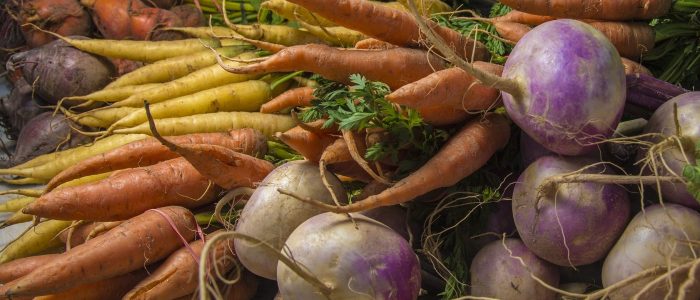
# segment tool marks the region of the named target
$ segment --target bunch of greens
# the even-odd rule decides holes
[[[186,0],[185,4],[195,5],[202,9],[206,20],[210,20],[211,18],[212,25],[221,26],[225,26],[222,10],[225,9],[230,21],[235,24],[246,24],[255,22],[257,18],[257,13],[260,9],[261,0],[228,0],[224,1],[225,6],[222,6],[222,2],[219,0]]]
[[[441,25],[455,30],[466,36],[469,36],[483,43],[491,54],[493,63],[504,64],[507,56],[512,50],[513,45],[508,44],[499,39],[495,27],[488,23],[477,19],[461,18],[454,15],[436,15],[432,17],[434,21]],[[507,6],[497,3],[491,9],[489,17],[494,17],[501,16],[513,10]]]
[[[395,177],[401,178],[421,166],[435,154],[448,137],[448,131],[435,128],[423,122],[419,114],[414,110],[405,108],[389,102],[384,97],[391,92],[385,83],[369,81],[363,76],[355,74],[350,76],[350,81],[354,84],[349,87],[342,84],[316,78],[322,85],[315,90],[314,95],[316,99],[312,101],[312,107],[303,111],[300,115],[302,122],[308,122],[323,118],[328,118],[324,125],[326,128],[336,123],[341,130],[361,131],[366,130],[382,132],[382,140],[367,148],[365,158],[370,161],[375,161],[387,159],[398,166]]]
[[[645,64],[658,78],[671,83],[680,85],[693,91],[700,87],[700,2],[696,0],[676,0],[670,13],[662,18],[653,20],[651,24],[656,32],[656,45],[643,59]]]

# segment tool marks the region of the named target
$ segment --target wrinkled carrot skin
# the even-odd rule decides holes
[[[517,10],[513,10],[502,16],[491,18],[491,21],[496,22],[510,22],[523,24],[531,26],[537,26],[549,21],[555,20],[556,18],[549,16],[538,15],[522,12]]]
[[[303,70],[319,74],[328,79],[344,83],[351,84],[348,76],[358,73],[370,80],[383,82],[393,89],[427,76],[436,70],[440,70],[446,68],[446,63],[437,57],[422,50],[415,49],[399,48],[384,50],[375,50],[339,49],[324,45],[316,44],[296,46],[289,47],[271,56],[264,61],[259,63],[231,68],[227,68],[231,73],[256,74],[279,72],[286,72]]]
[[[376,180],[372,180],[363,188],[361,192],[355,199],[356,200],[362,200],[374,195],[376,195],[382,192],[388,188],[389,188],[389,186],[381,182]]]
[[[311,100],[314,99],[313,92],[315,88],[307,87],[300,87],[293,89],[289,90],[277,96],[261,106],[260,111],[262,113],[274,113],[290,108],[301,106],[311,106]]]
[[[310,161],[318,162],[325,148],[336,140],[336,138],[326,134],[319,134],[308,131],[298,126],[297,126],[283,133],[278,134],[277,137],[283,142]]]
[[[7,283],[11,281],[19,278],[29,273],[38,267],[56,259],[59,254],[46,254],[40,255],[27,257],[14,260],[0,265],[0,283]]]
[[[45,189],[48,193],[63,182],[89,175],[111,171],[150,165],[179,156],[152,137],[142,140],[130,143],[105,153],[86,159],[56,175],[47,185]],[[176,144],[211,144],[223,146],[241,153],[248,154],[261,158],[267,151],[267,138],[257,130],[248,128],[243,129],[234,129],[227,133],[203,133],[169,137],[167,138]]]
[[[588,22],[588,24],[600,31],[608,38],[618,51],[621,56],[634,60],[638,60],[645,53],[649,51],[654,47],[655,41],[655,35],[652,27],[645,23],[619,22]]]
[[[54,294],[36,297],[34,300],[100,300],[119,299],[141,280],[146,277],[148,273],[144,268],[136,271],[110,278],[90,283],[80,285]]]
[[[187,243],[195,238],[196,220],[190,211],[182,207],[170,206],[159,208],[158,211],[150,210],[127,221],[106,233],[95,238],[62,254],[60,258],[42,266],[11,284],[7,284],[6,296],[33,296],[50,294],[86,283],[93,282],[113,277],[143,268],[147,264],[156,262],[183,246],[183,238]],[[163,216],[159,212],[168,216],[173,225]]]
[[[327,167],[329,171],[335,174],[351,178],[358,181],[365,182],[369,182],[374,179],[354,161],[347,161],[345,162],[335,163]]]
[[[508,142],[510,135],[510,122],[502,115],[490,113],[481,118],[471,121],[465,125],[424,165],[413,173],[382,192],[352,204],[339,207],[331,205],[319,204],[329,211],[340,213],[363,211],[378,207],[398,204],[410,201],[415,198],[438,188],[452,186],[484,165],[496,151],[504,147]]]
[[[70,238],[70,243],[71,247],[74,247],[85,242],[85,239],[90,232],[96,227],[103,223],[99,222],[89,222],[87,223],[83,223],[76,226],[71,229],[64,230],[59,234],[59,238],[63,243],[67,244],[69,232],[72,232]]]
[[[198,240],[190,243],[189,248],[183,247],[173,253],[154,271],[146,278],[133,287],[122,299],[127,300],[164,299],[174,299],[194,293],[198,287],[198,280],[199,266],[198,262],[193,259],[192,251],[199,259],[204,246],[204,241]],[[233,239],[228,239],[217,244],[208,257],[216,259],[216,262],[210,260],[208,263],[211,267],[215,262],[221,274],[225,274],[233,267],[236,262],[236,258],[233,252]]]
[[[386,99],[392,102],[416,109],[421,115],[425,122],[432,125],[439,126],[454,124],[467,119],[471,113],[492,108],[499,105],[498,101],[500,93],[497,89],[480,84],[471,75],[459,68],[451,68],[433,73],[428,76],[410,84],[404,86],[387,95]],[[503,66],[482,62],[474,62],[475,68],[498,75],[502,74]]]
[[[352,161],[353,159],[348,148],[347,144],[344,139],[340,138],[334,141],[333,143],[326,147],[320,157],[320,161],[323,161],[326,165],[330,165],[336,163]]]
[[[513,22],[501,21],[492,23],[497,31],[498,35],[505,39],[516,43],[526,34],[532,29],[528,26],[523,24]]]
[[[626,75],[635,74],[640,74],[638,73],[645,74],[650,76],[654,76],[653,75],[650,70],[645,67],[639,63],[623,57],[621,57],[625,72]]]
[[[210,203],[220,189],[199,172],[188,162],[183,158],[176,158],[149,166],[122,170],[114,173],[109,177],[100,181],[79,186],[56,189],[42,196],[23,209],[25,213],[53,219],[66,220],[114,221],[124,220],[138,215],[149,209],[172,205],[178,205],[190,208],[198,207]]]
[[[373,38],[368,38],[363,40],[359,41],[355,44],[355,48],[357,49],[378,50],[384,50],[394,48],[398,47],[397,46],[390,43],[386,42]]]
[[[179,154],[191,164],[197,171],[217,185],[227,190],[239,187],[254,187],[256,183],[262,181],[274,168],[273,164],[265,160],[260,159],[244,154],[239,153],[227,148],[217,145],[196,144],[192,145],[180,145],[177,150],[171,149]]]
[[[535,0],[502,0],[500,2],[516,10],[532,14],[562,18],[591,19],[621,21],[630,20],[647,20],[659,17],[665,15],[669,10],[672,4],[671,0],[623,0],[611,1],[589,0],[553,0],[549,1]]]
[[[403,47],[418,47],[422,38],[418,25],[411,13],[381,5],[371,1],[361,0],[337,0],[333,1],[323,0],[290,0],[290,2],[300,5],[317,14],[341,26],[361,32],[371,37]],[[429,25],[463,58],[485,61],[489,59],[489,52],[483,44],[466,37],[451,29],[439,26],[437,23],[427,20]]]

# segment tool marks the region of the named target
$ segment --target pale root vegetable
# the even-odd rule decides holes
[[[288,196],[280,194],[276,189],[281,188],[289,189],[306,196],[313,196],[327,203],[333,203],[332,197],[320,178],[319,167],[309,161],[292,161],[278,167],[263,180],[247,202],[241,214],[235,230],[271,244],[275,249],[280,249],[291,232],[300,224],[312,216],[322,213],[322,210],[296,200]],[[274,253],[251,242],[242,240],[235,240],[235,251],[244,267],[255,274],[270,279],[276,279],[277,258]],[[329,174],[328,181],[334,192],[342,202],[346,202],[346,195],[338,179]]]
[[[635,216],[629,224],[620,238],[605,259],[602,272],[602,280],[603,286],[608,287],[627,280],[629,287],[615,293],[611,293],[611,299],[630,299],[637,294],[643,295],[642,299],[661,299],[667,296],[671,299],[678,299],[679,290],[686,288],[685,281],[694,279],[688,276],[697,276],[697,271],[688,268],[687,264],[695,262],[700,248],[694,241],[700,240],[700,215],[697,211],[675,204],[649,206]],[[657,272],[630,282],[628,281],[643,272],[655,268],[660,268]],[[653,280],[658,281],[647,288],[643,288]],[[699,291],[696,283],[694,289],[695,296]],[[671,276],[668,272],[678,273]],[[685,295],[693,295],[687,291]],[[695,299],[690,297],[685,299]]]
[[[22,208],[35,199],[35,197],[18,197],[20,198],[11,199],[6,201],[1,204],[0,205],[0,212],[15,212],[22,209]]]
[[[143,102],[147,101],[152,104],[160,102],[181,96],[227,84],[241,82],[256,78],[255,76],[232,74],[215,64],[211,66],[200,69],[178,79],[162,84],[160,88],[147,90],[140,93],[134,94],[123,100],[113,104],[114,107],[122,107],[126,106],[133,107],[143,107]],[[233,57],[241,60],[251,59],[257,57],[254,53],[248,52]],[[236,67],[246,64],[236,61],[225,62],[226,66]]]
[[[332,26],[336,26],[334,23],[318,15],[315,15],[305,8],[303,7],[285,0],[271,0],[263,2],[260,8],[268,9],[289,20],[300,20],[313,25],[328,27]]]
[[[218,54],[227,57],[232,57],[240,54],[247,48],[242,46],[230,46],[226,47],[218,48],[213,51],[209,49],[202,50],[198,52],[174,57],[158,61],[135,70],[120,77],[107,85],[105,89],[135,85],[141,85],[149,83],[160,83],[170,81],[182,77],[195,71],[212,65],[216,63],[216,55]]]
[[[323,40],[306,31],[304,31],[284,25],[252,24],[254,25],[233,25],[232,30],[241,35],[247,38],[257,40],[288,46],[323,43]]]
[[[36,268],[41,266],[57,258],[59,254],[46,254],[42,255],[38,255],[21,258],[6,263],[0,264],[0,283],[4,284],[28,274]]]
[[[26,231],[19,237],[7,245],[0,253],[0,264],[37,254],[63,245],[57,236],[60,232],[68,227],[73,222],[69,221],[49,220],[41,223]]]
[[[516,10],[533,14],[563,18],[591,19],[623,21],[626,20],[644,20],[651,19],[665,15],[671,7],[672,1],[664,0],[620,1],[595,1],[591,0],[575,1],[566,0],[548,1],[524,0],[506,0],[500,2]]]
[[[79,285],[72,288],[48,295],[40,296],[33,298],[36,300],[95,300],[120,299],[136,284],[149,274],[144,268],[139,270],[94,282]]]
[[[127,135],[114,135],[101,140],[94,143],[62,151],[44,155],[37,158],[34,160],[40,160],[44,163],[35,166],[25,167],[28,164],[33,164],[33,161],[8,169],[0,169],[0,174],[5,174],[22,176],[47,181],[63,170],[85,159],[108,151],[115,148],[134,141],[144,139],[148,135],[140,134],[131,134]]]
[[[623,231],[630,215],[630,203],[626,190],[621,186],[613,184],[603,184],[587,182],[559,184],[550,184],[546,181],[553,176],[575,172],[584,168],[581,174],[615,173],[609,168],[605,168],[602,164],[592,165],[598,161],[583,157],[568,157],[544,156],[532,163],[522,172],[514,188],[512,205],[515,224],[521,238],[527,247],[539,257],[560,266],[578,266],[592,263],[604,257]]]
[[[251,112],[220,112],[176,118],[170,118],[154,120],[160,133],[165,136],[180,135],[195,133],[224,132],[234,129],[245,128],[252,128],[258,130],[270,138],[277,132],[285,131],[295,126],[294,120],[289,116],[266,114]],[[148,123],[143,123],[138,126],[115,130],[114,134],[132,134],[136,133],[151,134]]]
[[[79,114],[72,114],[66,111],[65,114],[76,123],[85,126],[96,128],[107,128],[117,121],[130,114],[139,110],[139,108],[131,107],[105,107],[107,108],[95,109]]]
[[[349,84],[349,76],[358,73],[370,80],[385,82],[390,88],[395,89],[424,77],[437,70],[445,69],[447,65],[439,58],[422,50],[402,48],[396,48],[385,50],[375,50],[339,49],[324,45],[314,44],[288,47],[258,63],[237,67],[224,67],[230,72],[242,74],[258,74],[276,72],[298,71],[303,70],[319,74],[328,79]]]
[[[18,211],[14,213],[11,216],[4,220],[0,226],[0,228],[4,228],[4,227],[13,225],[32,221],[35,217],[32,215],[25,214],[20,211]]]
[[[201,174],[188,162],[183,158],[176,158],[149,166],[123,170],[114,173],[109,177],[100,181],[79,186],[56,189],[41,196],[22,210],[25,213],[48,218],[66,220],[115,221],[128,219],[151,209],[169,205],[177,205],[193,208],[207,204],[214,200],[216,193],[220,190],[212,182]]]
[[[662,176],[679,176],[683,174],[683,169],[686,165],[695,166],[699,158],[693,153],[694,145],[700,143],[700,96],[700,92],[689,92],[668,100],[657,109],[647,123],[644,133],[656,133],[662,135],[651,138],[650,141],[662,145],[647,149],[639,149],[637,160],[650,156],[655,158],[655,166],[648,161],[649,165],[645,165],[643,171],[648,174],[654,174]],[[681,204],[694,209],[700,208],[700,204],[689,191],[685,183],[661,182],[658,186],[653,183],[652,188],[659,189],[663,201]],[[665,140],[664,137],[679,136],[678,127],[681,131],[679,140]],[[673,112],[677,106],[677,115]]]
[[[45,187],[45,191],[51,191],[57,186],[74,179],[111,170],[118,170],[151,165],[169,159],[176,158],[177,154],[171,151],[155,139],[149,138],[133,142],[96,156],[88,158],[56,175]],[[228,133],[205,133],[168,137],[169,141],[178,144],[211,144],[223,146],[241,153],[261,157],[267,153],[267,139],[259,131],[248,128],[230,130]]]
[[[187,95],[150,105],[151,114],[154,119],[174,118],[209,113],[238,111],[243,112],[255,112],[259,110],[262,104],[269,100],[271,96],[271,92],[270,85],[264,81],[256,80],[251,80],[238,83],[233,83],[197,92],[193,94]],[[108,131],[118,128],[132,127],[148,121],[144,109],[137,109],[115,122],[109,127]]]
[[[312,34],[322,39],[331,45],[343,47],[351,47],[361,40],[368,38],[360,32],[342,27],[327,27],[315,26],[298,20],[301,26]]]
[[[190,243],[188,247],[183,247],[173,253],[154,271],[146,278],[133,287],[123,298],[125,300],[148,299],[174,299],[194,293],[198,287],[198,283],[199,262],[204,244],[204,240],[197,240]],[[236,262],[235,254],[233,251],[233,240],[226,240],[218,242],[206,258],[212,261],[207,264],[213,267],[210,276],[217,276],[213,273],[225,274],[232,268]],[[214,237],[218,234],[215,232],[207,236],[207,240]]]
[[[556,266],[538,257],[526,247],[524,243],[517,239],[510,238],[501,240],[492,241],[481,249],[472,260],[470,267],[471,288],[470,295],[477,297],[486,297],[500,299],[556,299],[557,293],[536,281],[533,276],[538,278],[553,287],[557,287],[559,283],[559,271]]]
[[[359,41],[355,44],[355,48],[357,49],[361,49],[382,50],[389,49],[397,47],[396,45],[373,38],[368,38],[363,40]]]
[[[222,39],[227,38],[239,37],[243,36],[239,34],[234,30],[228,27],[220,26],[204,26],[202,27],[173,27],[163,28],[166,30],[178,32],[183,33],[191,37],[196,38],[217,38]]]
[[[58,259],[46,264],[8,285],[5,295],[10,296],[33,296],[52,293],[87,283],[98,281],[143,268],[144,265],[155,262],[165,257],[186,243],[194,239],[195,235],[196,222],[191,212],[181,207],[169,206],[154,210],[150,210],[123,223],[110,231],[66,252]]]
[[[106,102],[110,103],[119,101],[124,99],[134,94],[159,86],[156,82],[152,84],[145,84],[124,86],[111,88],[107,88],[82,96],[74,96],[65,98],[65,100],[78,101],[85,101]]]
[[[119,58],[150,63],[165,59],[193,53],[208,49],[208,47],[219,47],[221,43],[217,40],[189,39],[169,41],[160,41],[156,42],[148,41],[116,40],[90,39],[74,39],[66,37],[59,37],[72,46],[86,52],[112,58]]]
[[[374,299],[417,299],[420,290],[421,278],[420,266],[417,257],[406,240],[384,224],[359,214],[353,214],[352,219],[345,215],[329,213],[324,213],[310,218],[298,226],[286,239],[284,254],[325,285],[326,289],[320,290],[280,261],[277,265],[277,281],[282,299],[358,299],[364,297]]]
[[[410,13],[373,2],[364,0],[360,1],[333,1],[309,0],[291,0],[290,2],[300,5],[313,12],[332,21],[341,26],[364,33],[368,36],[400,46],[405,47],[421,46],[420,41],[423,40],[417,23]],[[472,60],[488,61],[489,53],[485,46],[481,43],[464,36],[454,30],[440,26],[436,23],[428,20],[429,26],[438,32],[443,39],[447,40],[452,51],[457,51],[460,57]]]

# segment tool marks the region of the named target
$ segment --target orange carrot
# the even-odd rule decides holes
[[[617,22],[589,22],[587,23],[600,31],[608,38],[622,56],[630,59],[637,60],[645,53],[649,51],[654,47],[655,39],[655,35],[652,27],[645,23]]]
[[[384,50],[393,48],[397,47],[396,45],[373,38],[369,38],[357,42],[355,45],[356,50],[357,49],[363,49],[380,50]]]
[[[304,129],[298,126],[297,126],[283,133],[278,133],[276,136],[283,142],[306,158],[307,160],[316,162],[320,159],[324,149],[335,141],[334,137],[324,134],[318,134]]]
[[[389,186],[381,182],[376,180],[372,180],[364,187],[359,195],[355,198],[352,200],[362,200],[374,195],[376,195],[382,192],[388,188],[389,188]]]
[[[148,274],[145,269],[140,269],[133,272],[102,280],[95,282],[79,285],[74,287],[54,294],[36,297],[33,300],[98,300],[121,299],[128,291]]]
[[[523,24],[531,26],[537,26],[543,23],[557,19],[550,16],[536,15],[523,12],[517,10],[513,10],[502,16],[495,17],[490,19],[490,21],[495,22],[511,22]]]
[[[500,2],[516,10],[532,14],[562,18],[591,19],[621,21],[628,20],[646,20],[656,18],[665,15],[669,10],[672,4],[672,0],[625,0],[611,1],[589,0],[554,0],[550,1],[532,0],[502,0]]]
[[[197,290],[198,286],[199,260],[204,246],[204,240],[198,240],[190,243],[188,247],[183,247],[173,253],[153,272],[148,277],[141,281],[129,291],[122,299],[126,300],[165,299],[173,299],[191,294]],[[209,257],[212,261],[210,265],[216,262],[216,269],[225,275],[236,263],[236,258],[233,252],[233,238],[220,242],[215,246]],[[216,236],[216,232],[206,237]]]
[[[403,47],[412,47],[421,46],[420,42],[422,38],[418,25],[411,13],[382,5],[372,1],[362,0],[351,1],[305,0],[290,0],[288,1],[299,5],[341,26],[361,32],[371,37]],[[466,37],[451,29],[440,26],[431,20],[427,20],[429,24],[462,58],[486,61],[489,59],[489,52],[483,44]]]
[[[201,144],[189,144],[177,145],[165,139],[157,132],[155,123],[150,113],[149,105],[145,105],[149,126],[153,136],[171,151],[180,155],[185,159],[200,173],[217,185],[225,189],[231,189],[239,187],[253,187],[255,183],[261,181],[274,169],[274,165],[267,161],[244,154],[239,153],[231,149],[217,145]]]
[[[119,225],[123,221],[115,221],[113,222],[90,222],[84,223],[70,229],[62,231],[59,235],[59,239],[66,244],[67,248],[71,248],[84,243],[85,241],[109,230]],[[69,239],[70,235],[70,243],[68,243]]]
[[[99,155],[86,159],[56,175],[47,185],[45,191],[50,191],[62,183],[77,178],[110,171],[151,165],[166,160],[178,157],[176,153],[172,152],[157,140],[152,138],[133,142]],[[254,129],[244,128],[246,129],[235,129],[227,133],[203,133],[169,137],[167,138],[176,144],[213,144],[223,146],[239,152],[260,157],[267,152],[266,136]]]
[[[373,50],[339,49],[324,45],[316,44],[291,46],[277,53],[258,63],[235,67],[219,64],[227,71],[240,74],[255,74],[296,71],[303,70],[319,74],[328,79],[349,84],[349,76],[358,73],[364,75],[367,79],[384,82],[393,89],[422,78],[437,70],[445,69],[446,65],[443,61],[435,56],[418,49],[397,48],[385,50]]]
[[[492,22],[499,36],[505,39],[516,43],[527,33],[532,29],[528,26],[523,24],[513,22],[501,21]]]
[[[639,63],[623,57],[621,57],[623,65],[625,70],[625,74],[629,75],[631,74],[635,74],[639,73],[644,74],[651,76],[653,76],[653,75],[650,70],[645,67]]]
[[[266,103],[261,106],[260,111],[262,113],[273,113],[281,111],[285,109],[291,108],[299,106],[311,106],[311,100],[314,99],[313,93],[315,88],[307,87],[300,87],[293,89],[289,90],[272,99]]]
[[[368,210],[376,207],[393,205],[403,203],[436,189],[453,185],[482,167],[495,152],[506,145],[510,136],[510,122],[500,114],[488,113],[483,118],[474,120],[468,123],[457,133],[423,166],[391,187],[378,194],[346,206],[340,206],[328,205],[314,200],[301,197],[296,198],[333,212],[340,213],[347,213]],[[284,190],[278,190],[283,194],[294,195]]]
[[[46,254],[44,255],[31,256],[14,260],[0,265],[0,283],[7,283],[24,276],[39,267],[47,263],[56,259],[61,254]]]
[[[488,109],[498,105],[497,101],[500,94],[497,89],[481,84],[466,72],[459,68],[452,68],[435,72],[424,78],[404,86],[387,95],[386,100],[416,109],[427,123],[438,126],[452,124],[465,120],[470,113]],[[483,62],[475,62],[474,66],[480,70],[498,75],[502,72],[502,66]]]
[[[194,239],[195,235],[196,221],[191,212],[181,207],[169,206],[145,212],[123,223],[110,231],[64,253],[57,259],[38,268],[21,278],[5,286],[5,295],[9,297],[20,296],[33,296],[53,293],[80,285],[113,277],[143,268],[144,265],[155,262],[165,257],[186,243]]]
[[[184,158],[176,158],[149,166],[122,170],[114,173],[109,178],[79,186],[69,187],[56,189],[43,195],[22,210],[26,213],[52,219],[67,220],[115,221],[123,220],[136,216],[149,209],[170,205],[178,205],[190,208],[198,207],[210,203],[219,190],[211,181],[201,174]]]
[[[319,161],[320,165],[330,165],[336,163],[344,162],[353,160],[345,140],[341,138],[337,139],[331,144],[324,149],[320,157]]]

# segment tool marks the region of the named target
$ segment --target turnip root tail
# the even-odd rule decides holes
[[[218,241],[226,239],[241,239],[264,248],[275,254],[281,263],[283,263],[292,270],[299,276],[303,278],[310,284],[316,288],[321,294],[330,299],[333,288],[327,285],[322,281],[310,273],[296,262],[281,253],[279,249],[276,249],[268,243],[251,236],[235,231],[227,231],[216,235],[207,241],[202,251],[200,258],[199,273],[199,287],[206,287],[207,281],[206,275],[207,275],[208,262],[207,258]],[[208,300],[210,295],[204,290],[200,292],[199,300]]]

